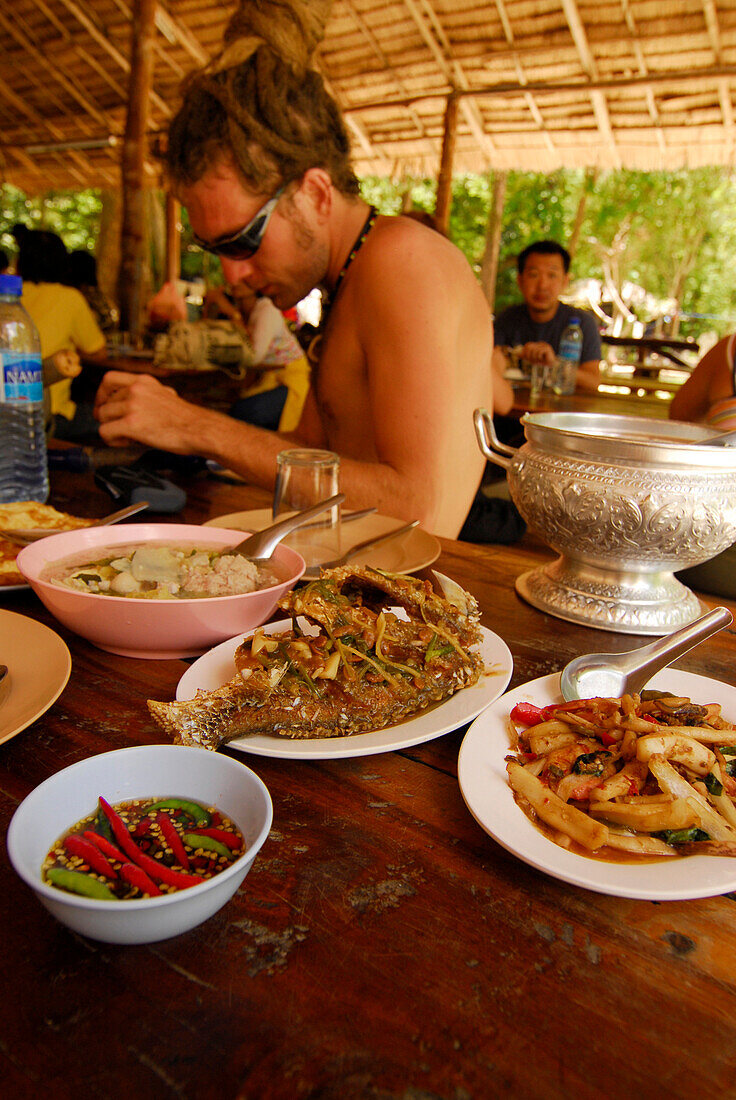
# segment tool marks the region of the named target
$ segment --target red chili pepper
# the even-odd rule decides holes
[[[113,879],[117,878],[117,873],[108,860],[92,843],[76,833],[65,837],[64,846],[69,854],[83,859],[92,870],[102,875]]]
[[[114,845],[105,837],[91,830],[87,830],[83,834],[85,838],[95,845],[102,853],[112,859],[120,861],[124,861],[125,857],[122,851]]]
[[[121,877],[130,884],[142,892],[154,896],[161,896],[162,892],[149,876],[138,866],[129,862],[122,863],[120,871]]]
[[[538,724],[544,720],[544,711],[540,708],[528,702],[521,702],[516,704],[510,713],[510,717],[512,721],[529,726]]]
[[[136,864],[153,877],[169,885],[184,889],[201,883],[203,879],[199,876],[174,871],[142,852],[134,842],[123,820],[102,796],[99,796],[99,803],[112,828],[113,834],[121,847],[130,860]]]
[[[637,795],[639,792],[639,785],[633,777],[629,777],[629,795]]]
[[[205,836],[219,841],[231,849],[237,849],[243,846],[243,841],[236,835],[228,831],[214,828],[197,827],[186,829],[189,834]]]
[[[617,743],[617,739],[605,730],[600,729],[596,731],[596,736],[607,748]]]
[[[157,821],[161,829],[162,836],[166,843],[171,849],[178,863],[188,871],[190,870],[190,865],[189,860],[180,836],[169,815],[162,812],[157,815]]]

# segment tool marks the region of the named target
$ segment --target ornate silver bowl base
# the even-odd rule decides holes
[[[514,584],[519,595],[534,607],[564,620],[610,631],[635,634],[666,634],[697,619],[706,609],[692,592],[670,572],[646,573],[613,573],[562,556],[553,563],[522,574]]]

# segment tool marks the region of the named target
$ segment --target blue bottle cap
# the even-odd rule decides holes
[[[0,274],[0,294],[21,295],[23,282],[21,277],[17,275],[7,274]]]

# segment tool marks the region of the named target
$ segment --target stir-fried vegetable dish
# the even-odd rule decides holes
[[[516,705],[510,715],[517,750],[506,758],[509,781],[519,805],[557,844],[603,858],[620,859],[624,853],[636,857],[665,857],[698,853],[736,857],[736,727],[721,716],[719,703],[702,705],[655,690],[617,699],[599,698],[556,704],[540,708],[524,701]]]
[[[61,890],[100,900],[131,900],[171,893],[199,884],[226,869],[245,849],[245,840],[237,826],[217,809],[183,798],[135,799],[112,806],[100,795],[97,811],[73,825],[53,846],[43,863],[42,879]]]

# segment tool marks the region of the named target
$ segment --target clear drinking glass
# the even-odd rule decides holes
[[[546,364],[538,362],[531,364],[530,383],[530,396],[538,396],[546,389],[550,388],[549,380],[550,370]]]
[[[307,508],[339,492],[339,456],[333,452],[316,449],[299,448],[282,451],[277,458],[277,471],[272,512],[274,520],[287,514]],[[284,539],[285,543],[303,555],[308,567],[332,559],[340,555],[340,506],[336,505]]]

